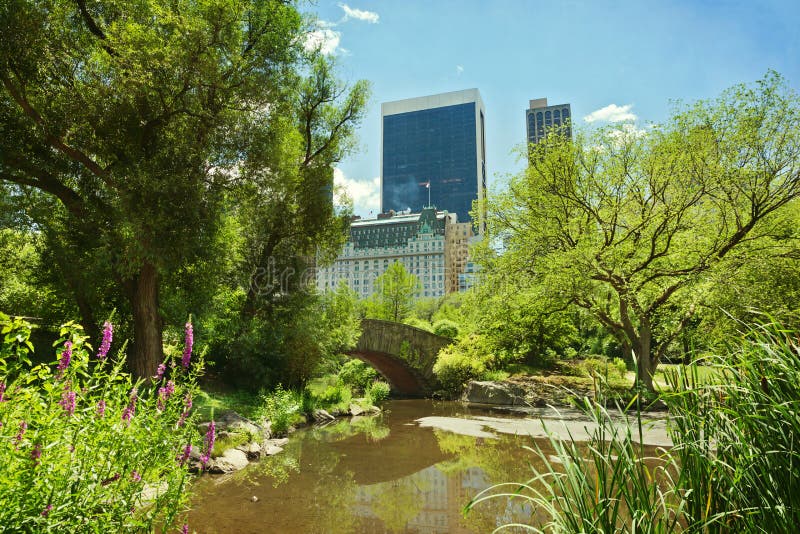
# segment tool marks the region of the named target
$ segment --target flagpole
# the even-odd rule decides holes
[[[429,179],[427,188],[428,190],[428,207],[431,207],[431,186],[430,181]]]

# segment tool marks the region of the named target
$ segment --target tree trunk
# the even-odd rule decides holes
[[[135,376],[143,378],[149,377],[155,374],[158,364],[163,360],[162,319],[158,310],[159,302],[158,287],[159,279],[156,267],[149,262],[145,262],[142,266],[139,273],[133,281],[130,295],[134,321],[134,341],[132,353],[128,363],[131,371]]]
[[[650,391],[654,391],[653,378],[657,362],[654,359],[651,353],[652,333],[648,324],[640,324],[638,339],[634,341],[633,346],[634,355],[636,357],[637,371],[636,381],[633,387],[643,387]]]

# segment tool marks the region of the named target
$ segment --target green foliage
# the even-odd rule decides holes
[[[674,447],[657,450],[655,455],[644,447],[644,421],[636,399],[636,413],[623,412],[624,420],[587,400],[584,409],[597,428],[585,446],[552,433],[548,444],[555,454],[538,446],[531,450],[544,465],[529,482],[500,484],[481,493],[467,506],[468,510],[486,500],[501,497],[523,498],[550,516],[549,527],[558,532],[647,532],[660,533],[791,532],[800,519],[800,483],[795,475],[800,456],[800,422],[795,415],[800,407],[800,350],[796,333],[774,324],[755,327],[731,355],[704,362],[723,375],[723,380],[701,381],[695,367],[676,366],[667,379],[673,392],[661,395],[671,414],[668,429]],[[533,525],[525,529],[539,532]]]
[[[291,426],[299,420],[302,403],[299,395],[290,390],[286,390],[280,384],[270,393],[262,395],[262,407],[259,415],[267,419],[271,422],[271,432],[275,435],[285,435]]]
[[[403,320],[403,324],[409,325],[429,332],[433,332],[433,327],[429,322],[424,320],[417,317],[412,316]]]
[[[336,385],[330,386],[323,391],[318,397],[319,403],[324,406],[332,406],[341,403],[346,397],[346,393],[347,389],[341,383]]]
[[[578,135],[573,141],[555,134],[531,148],[530,164],[525,172],[511,179],[505,191],[491,197],[488,206],[489,233],[504,241],[504,253],[498,256],[485,245],[478,255],[487,278],[484,302],[500,294],[504,299],[485,307],[494,311],[498,331],[507,315],[512,326],[531,320],[533,333],[550,321],[572,320],[581,310],[616,338],[624,356],[635,355],[639,382],[652,391],[652,374],[675,340],[691,324],[708,291],[708,282],[742,265],[768,263],[767,254],[780,262],[797,257],[796,228],[786,216],[800,194],[800,96],[776,73],[770,72],[753,86],[740,85],[727,90],[718,98],[678,109],[668,121],[639,134],[627,125]],[[728,277],[724,283],[746,282],[746,277]],[[506,311],[505,296],[512,302]]]
[[[361,360],[351,359],[343,365],[338,374],[339,379],[343,384],[354,387],[359,392],[365,392],[373,382],[377,379],[378,375],[377,371],[372,367]]]
[[[487,370],[492,363],[492,356],[485,353],[485,348],[478,336],[470,336],[462,339],[459,343],[446,347],[439,352],[433,371],[438,381],[447,392],[457,395],[469,381],[483,378]]]
[[[178,528],[180,515],[187,505],[188,465],[178,461],[186,445],[199,442],[192,415],[186,416],[186,399],[196,394],[196,377],[202,370],[202,361],[194,360],[188,372],[178,363],[168,378],[157,382],[136,380],[124,371],[124,349],[110,351],[108,359],[99,362],[80,326],[70,322],[60,329],[60,338],[56,343],[56,363],[30,366],[30,325],[0,313],[0,388],[3,392],[0,404],[0,488],[3,504],[0,508],[0,525],[11,530],[36,532],[78,530],[98,532],[120,531],[139,532]]]
[[[388,399],[390,392],[390,387],[388,383],[381,381],[374,381],[369,387],[365,393],[369,403],[378,406]]]
[[[447,337],[453,339],[457,338],[459,334],[459,329],[457,324],[449,320],[443,319],[436,322],[433,326],[433,333],[440,336]]]
[[[376,278],[374,283],[375,293],[367,302],[367,317],[401,322],[411,314],[415,299],[419,296],[422,286],[418,277],[408,272],[402,263],[395,261],[389,266],[385,272]]]

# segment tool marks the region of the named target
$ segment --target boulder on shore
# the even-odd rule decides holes
[[[524,388],[516,384],[487,381],[471,381],[467,385],[462,396],[461,401],[470,403],[520,406],[528,404],[525,398],[526,392]]]

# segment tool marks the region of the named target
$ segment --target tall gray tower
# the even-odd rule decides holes
[[[538,99],[530,100],[529,108],[526,112],[527,128],[527,140],[528,144],[536,144],[545,136],[550,129],[565,126],[564,134],[571,139],[571,128],[570,124],[571,114],[570,104],[550,105],[548,107],[547,98],[540,98]]]

